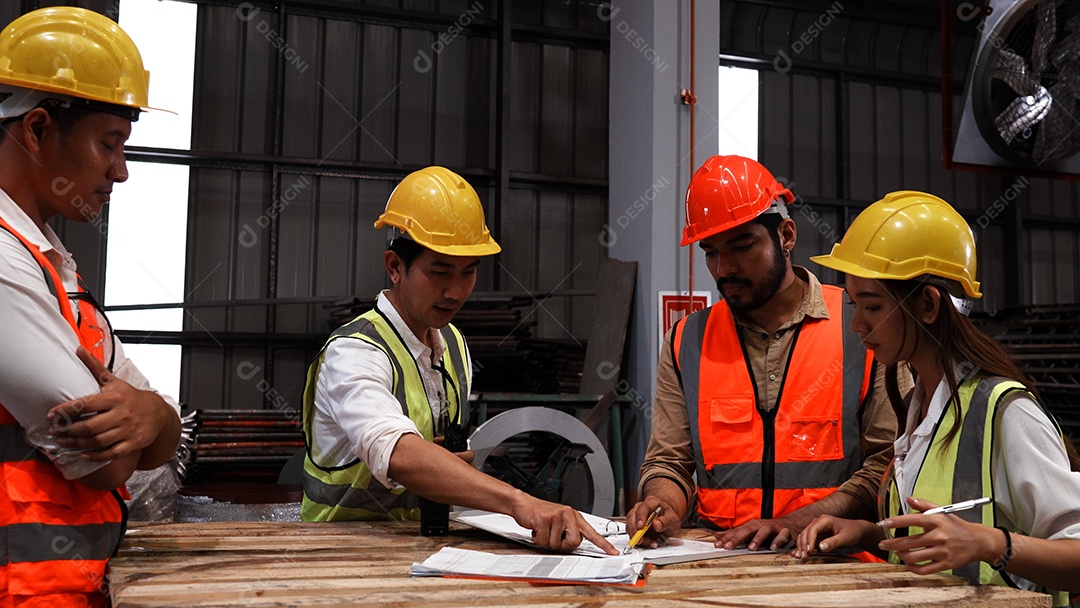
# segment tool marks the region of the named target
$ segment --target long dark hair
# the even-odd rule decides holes
[[[1041,398],[1035,385],[1017,366],[1010,355],[1002,345],[978,329],[968,318],[957,311],[950,301],[947,289],[940,285],[929,283],[924,278],[902,281],[882,280],[881,284],[902,306],[905,324],[916,319],[904,304],[917,299],[924,289],[936,289],[942,302],[935,322],[928,324],[917,321],[928,335],[939,344],[938,360],[952,395],[958,394],[959,383],[955,371],[956,362],[968,362],[979,376],[999,376],[1021,383],[1041,404]],[[890,364],[886,371],[886,391],[897,418],[897,435],[905,433],[907,417],[906,404],[899,391],[897,377],[897,364]],[[956,399],[951,399],[948,407],[953,408],[953,424],[947,431],[942,445],[948,445],[960,431],[960,405]],[[1063,435],[1062,439],[1073,471],[1080,471],[1080,455],[1072,441]],[[918,342],[921,332],[916,332],[916,347]],[[904,352],[906,345],[902,345],[900,352]]]

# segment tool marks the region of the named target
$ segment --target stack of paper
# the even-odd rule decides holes
[[[455,576],[523,580],[538,582],[564,582],[598,584],[635,584],[642,575],[645,567],[640,556],[633,555],[599,558],[568,555],[501,555],[483,552],[444,547],[421,564],[414,563],[411,568],[412,576]]]
[[[646,564],[662,565],[708,559],[730,557],[749,553],[748,549],[738,549],[728,550],[714,547],[711,542],[680,539],[669,539],[664,545],[655,549],[635,548],[632,552],[639,554]],[[454,513],[453,516],[456,521],[529,545],[533,545],[531,531],[518,525],[513,518],[507,515],[478,510],[467,510]],[[583,517],[621,553],[629,542],[629,537],[626,533],[624,524],[593,515],[582,513]],[[600,557],[607,556],[598,546],[588,540],[584,540],[574,553],[579,555]],[[762,549],[756,553],[767,553],[771,551]]]

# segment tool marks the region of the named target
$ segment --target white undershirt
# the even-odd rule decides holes
[[[362,340],[339,338],[328,344],[315,389],[315,409],[312,426],[314,439],[312,447],[313,456],[321,466],[343,466],[358,458],[368,466],[374,478],[391,490],[402,487],[387,476],[390,457],[399,438],[406,433],[420,434],[415,424],[403,411],[402,405],[392,392],[393,374],[392,365],[383,351]],[[378,297],[376,305],[398,331],[416,361],[430,404],[447,404],[447,391],[454,390],[433,363],[441,360],[446,347],[439,330],[429,330],[434,349],[427,347],[409,328],[383,292]],[[440,411],[432,411],[433,419],[438,423]],[[466,348],[466,365],[472,364]]]
[[[1080,473],[1072,471],[1058,432],[1037,403],[1024,393],[1012,393],[1004,398],[997,411],[991,456],[991,465],[995,514],[998,524],[1014,532],[1045,539],[1080,539]],[[894,442],[896,461],[894,468],[903,511],[907,512],[906,498],[911,496],[916,476],[921,467],[935,467],[936,458],[926,459],[935,425],[948,403],[948,382],[943,377],[931,398],[926,417],[918,424],[918,416],[926,393],[918,381],[911,398],[906,428],[911,429]],[[1012,577],[1023,588],[1034,589],[1033,583]]]
[[[57,308],[57,298],[50,293],[41,268],[30,252],[8,231],[0,229],[0,401],[24,429],[27,441],[48,455],[67,480],[82,477],[109,463],[85,461],[78,457],[83,451],[61,448],[48,432],[47,411],[60,403],[99,392],[98,383],[74,353],[80,341]],[[43,232],[5,192],[0,189],[0,216],[23,237],[38,247],[60,275],[66,291],[77,292],[76,263],[48,224]],[[139,389],[153,390],[144,376],[125,355],[118,338],[115,342],[114,375]],[[170,396],[160,395],[179,415],[180,407]]]

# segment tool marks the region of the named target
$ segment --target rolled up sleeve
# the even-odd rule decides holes
[[[327,346],[316,387],[313,455],[323,464],[339,466],[358,458],[366,464],[374,477],[387,488],[394,489],[402,487],[389,478],[388,469],[391,456],[399,438],[407,433],[420,434],[415,424],[403,411],[400,403],[390,390],[393,380],[393,371],[387,355],[377,348],[357,339],[338,338]]]
[[[0,402],[22,427],[28,443],[48,456],[66,479],[76,479],[89,474],[109,463],[83,460],[79,457],[84,450],[74,450],[61,447],[49,433],[50,422],[46,414],[55,406],[74,399],[98,393],[100,389],[92,374],[78,358],[75,352],[79,345],[77,336],[58,309],[57,299],[49,290],[40,267],[25,247],[6,231],[0,232],[0,321]]]
[[[659,355],[656,396],[653,402],[651,435],[640,472],[639,495],[644,496],[644,489],[649,481],[656,478],[667,478],[681,488],[690,504],[695,493],[693,478],[695,464],[687,409],[671,353],[673,335],[670,331],[665,338],[664,345]]]

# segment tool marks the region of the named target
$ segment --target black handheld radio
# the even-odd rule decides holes
[[[420,501],[421,531],[422,536],[443,536],[448,534],[449,522],[449,505],[434,501],[421,497]],[[445,432],[442,446],[452,452],[462,452],[468,450],[467,435],[463,426],[455,422],[450,422],[445,425]]]

